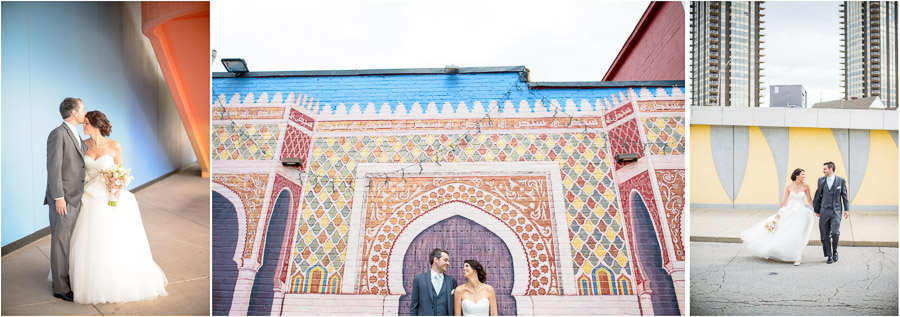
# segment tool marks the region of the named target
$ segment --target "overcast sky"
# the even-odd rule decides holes
[[[841,75],[840,66],[840,23],[839,2],[765,2],[765,6],[764,55],[763,84],[765,88],[764,93],[763,106],[768,106],[769,85],[802,84],[807,91],[808,107],[818,102],[842,99],[840,84]]]
[[[219,58],[245,58],[251,71],[332,70],[359,69],[443,67],[450,64],[462,67],[487,66],[526,66],[531,70],[531,81],[600,81],[648,5],[648,1],[613,2],[583,1],[504,2],[472,1],[319,1],[313,2],[217,1],[212,4],[211,46],[218,54],[213,66],[213,72],[225,71]]]

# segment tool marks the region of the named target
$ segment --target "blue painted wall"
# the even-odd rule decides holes
[[[257,97],[265,91],[270,97],[279,92],[286,96],[291,92],[309,95],[319,102],[322,107],[329,103],[333,108],[342,102],[348,107],[358,102],[364,112],[370,102],[374,104],[376,112],[380,111],[381,105],[387,101],[391,106],[393,113],[396,113],[396,104],[402,102],[406,108],[402,112],[409,112],[414,102],[419,102],[422,106],[434,101],[440,108],[444,102],[450,102],[455,110],[461,101],[471,108],[476,100],[487,106],[491,100],[502,100],[509,99],[514,101],[514,108],[519,106],[518,101],[525,100],[533,107],[534,102],[543,98],[556,99],[562,102],[566,99],[582,99],[609,98],[620,93],[627,94],[627,88],[568,89],[529,89],[527,83],[519,81],[519,73],[471,73],[461,74],[336,76],[324,77],[271,77],[249,78],[213,78],[212,91],[214,98],[224,93],[228,101],[236,92],[242,98],[252,91]],[[533,112],[533,109],[502,109],[500,111]],[[666,87],[665,92],[671,95],[673,87]],[[651,95],[656,96],[656,90],[651,88]],[[504,98],[507,91],[511,92],[508,98]],[[581,104],[576,102],[579,112]]]
[[[2,115],[2,221],[2,246],[7,245],[49,225],[48,208],[42,205],[46,186],[46,142],[49,132],[63,122],[57,107],[66,96],[81,97],[87,110],[99,110],[105,113],[113,126],[111,138],[121,143],[126,167],[131,168],[135,179],[129,188],[134,188],[196,160],[149,41],[141,32],[140,3],[48,2],[2,2],[2,79]]]

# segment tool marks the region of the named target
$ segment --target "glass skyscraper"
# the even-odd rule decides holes
[[[897,1],[848,1],[841,4],[842,20],[841,24],[842,38],[842,68],[843,78],[842,83],[845,99],[860,98],[879,96],[888,109],[896,109],[898,105],[898,45],[897,34],[898,30]]]
[[[690,7],[692,105],[711,106],[758,107],[760,103],[761,84],[762,54],[763,6],[763,2],[754,2],[740,1],[736,2],[716,1],[705,2],[693,1]]]

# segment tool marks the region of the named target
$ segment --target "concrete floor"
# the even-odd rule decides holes
[[[690,209],[690,240],[697,242],[726,242],[739,243],[741,232],[774,214],[775,210],[725,210],[703,209]],[[851,211],[850,219],[842,219],[841,228],[841,246],[894,247],[898,247],[898,211]],[[821,245],[818,227],[818,218],[814,218],[813,231],[810,234],[810,245]]]
[[[146,301],[117,304],[81,305],[54,298],[47,277],[49,270],[49,236],[2,257],[2,315],[206,315],[210,315],[210,250],[210,194],[209,179],[200,178],[200,167],[195,165],[135,193],[154,259],[165,273],[169,281],[167,288],[168,296]]]

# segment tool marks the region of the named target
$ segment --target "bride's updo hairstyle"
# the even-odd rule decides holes
[[[464,263],[468,264],[477,274],[479,281],[483,283],[486,281],[486,272],[483,267],[478,261],[474,260],[465,260]]]
[[[801,168],[796,168],[791,175],[791,180],[794,181],[796,180],[797,176],[799,176],[802,172],[806,171],[805,170]]]
[[[85,117],[93,127],[98,128],[102,136],[107,137],[110,135],[112,126],[111,125],[104,114],[102,112],[95,110],[86,113]]]

